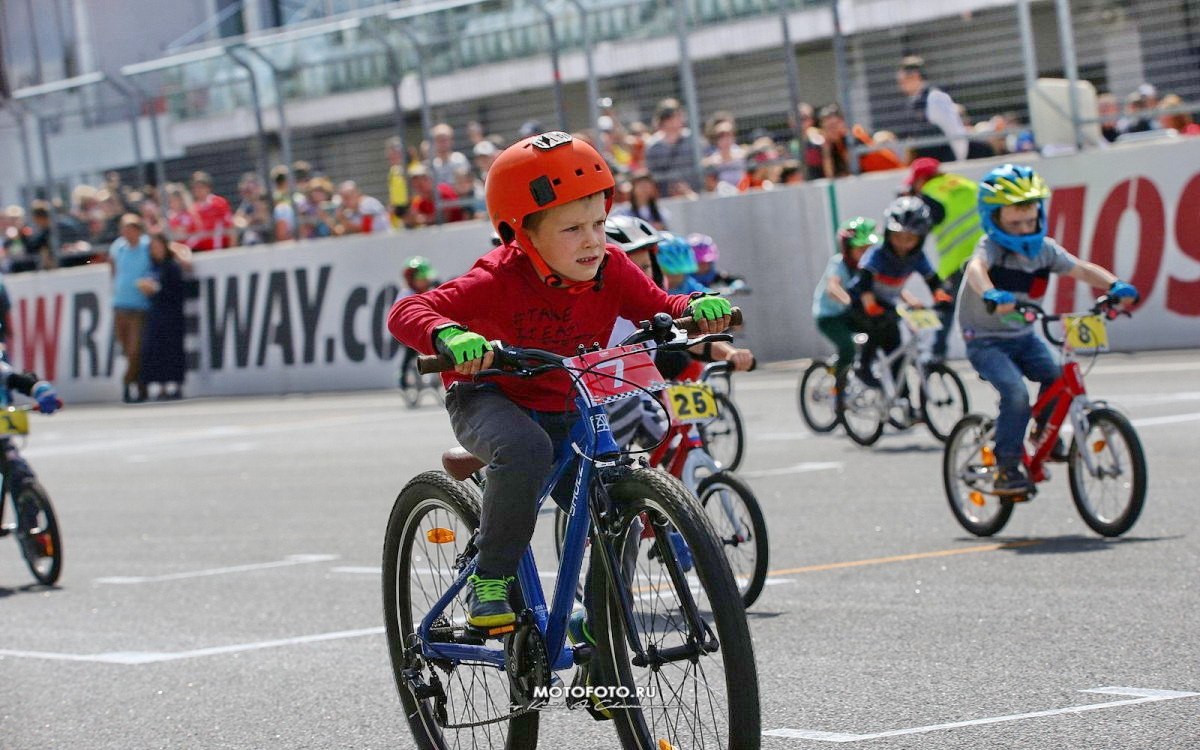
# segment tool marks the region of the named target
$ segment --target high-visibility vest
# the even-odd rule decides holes
[[[936,270],[939,277],[944,279],[959,271],[972,255],[975,247],[983,233],[977,210],[977,200],[978,184],[973,180],[957,174],[939,174],[928,181],[921,187],[921,192],[940,203],[945,211],[941,222],[933,227],[931,234],[934,240],[938,255]]]

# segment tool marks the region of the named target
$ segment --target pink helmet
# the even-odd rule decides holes
[[[693,249],[697,263],[715,263],[719,256],[719,250],[713,238],[704,234],[695,233],[689,235],[687,239]]]

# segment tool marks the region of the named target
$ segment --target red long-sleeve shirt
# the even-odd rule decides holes
[[[448,323],[461,324],[488,339],[518,346],[542,349],[569,356],[576,354],[578,345],[606,344],[618,316],[635,321],[648,320],[657,312],[668,312],[674,317],[682,316],[691,299],[685,295],[670,295],[658,287],[616,246],[609,243],[605,249],[608,258],[601,290],[577,294],[549,287],[540,279],[525,253],[512,246],[501,246],[481,258],[468,273],[425,293],[402,298],[394,304],[388,316],[388,329],[399,341],[423,353],[433,354],[433,329]],[[560,412],[572,409],[573,389],[568,375],[560,370],[529,378],[499,377],[483,379],[494,383],[516,404],[539,411]],[[446,385],[469,378],[452,371],[443,375]]]

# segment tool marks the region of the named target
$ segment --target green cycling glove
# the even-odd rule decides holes
[[[689,306],[690,314],[693,318],[715,320],[731,314],[731,303],[726,299],[713,295],[706,295],[694,298]]]
[[[436,333],[436,346],[438,351],[450,358],[456,366],[480,358],[492,348],[489,343],[482,335],[454,326],[448,326]]]

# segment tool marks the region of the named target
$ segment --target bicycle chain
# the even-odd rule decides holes
[[[501,722],[507,721],[521,716],[535,710],[539,709],[541,704],[536,701],[525,706],[521,707],[510,713],[500,717],[475,722],[471,722],[459,724],[438,724],[444,729],[450,729],[454,730],[475,728]]]

